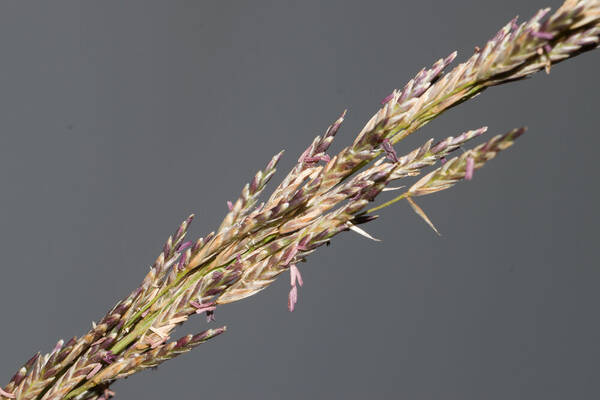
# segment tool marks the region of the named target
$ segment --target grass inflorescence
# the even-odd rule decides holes
[[[438,141],[430,140],[403,156],[397,155],[396,144],[445,111],[477,95],[489,87],[525,78],[541,70],[550,71],[552,65],[597,47],[600,39],[600,0],[568,0],[553,14],[548,17],[549,9],[542,9],[528,21],[522,23],[512,20],[466,61],[447,71],[456,56],[455,52],[422,70],[400,90],[395,90],[382,101],[382,106],[367,123],[352,144],[331,156],[328,150],[345,117],[345,112],[301,154],[297,163],[262,204],[257,201],[274,173],[283,152],[278,154],[244,186],[238,199],[227,203],[229,210],[218,230],[196,240],[186,240],[186,234],[194,216],[186,219],[170,237],[139,287],[118,303],[86,334],[65,343],[61,340],[49,354],[37,353],[21,367],[0,393],[0,399],[16,398],[21,400],[104,399],[112,396],[109,386],[115,381],[173,358],[225,332],[225,326],[170,340],[175,328],[197,314],[203,314],[211,323],[215,311],[221,305],[241,300],[266,288],[282,273],[290,272],[289,310],[293,312],[298,300],[298,287],[303,285],[300,263],[339,233],[351,230],[371,239],[375,239],[360,226],[376,218],[375,212],[404,199],[435,230],[433,223],[415,201],[417,197],[447,189],[460,181],[471,179],[475,172],[524,133],[524,128],[515,129],[468,149],[466,144],[484,134],[488,128],[480,128]],[[390,185],[400,179],[423,174],[421,178],[393,199],[378,205],[372,204],[383,191],[404,190]],[[464,151],[452,157],[457,148]]]

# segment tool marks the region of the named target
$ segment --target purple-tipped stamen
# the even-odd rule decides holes
[[[551,40],[554,38],[554,34],[548,32],[538,31],[537,31],[534,30],[529,33],[534,37],[546,40]]]
[[[470,156],[468,156],[466,161],[465,178],[467,180],[471,180],[473,176],[474,168],[474,158]]]
[[[99,371],[102,367],[102,365],[101,364],[97,364],[88,374],[87,376],[86,374],[86,379],[90,379],[99,372]]]
[[[179,252],[185,251],[188,248],[192,246],[193,242],[191,241],[188,241],[181,243],[177,249],[178,253]]]
[[[231,211],[233,210],[233,203],[231,201],[227,201],[227,206],[230,212]]]
[[[213,312],[216,308],[216,306],[214,302],[204,303],[200,303],[196,301],[190,301],[190,305],[192,306],[196,309],[194,313],[199,314],[206,312],[208,317],[208,314]]]
[[[289,252],[286,257],[283,261],[283,265],[288,265],[293,259],[297,253],[298,251],[298,247],[299,246],[295,245],[289,250],[288,249]]]
[[[298,285],[302,287],[303,285],[303,280],[299,270],[295,264],[291,264],[290,267],[290,280],[291,286],[296,286],[296,282]]]
[[[180,258],[178,262],[177,268],[178,270],[182,270],[187,260],[187,255],[185,252]]]
[[[300,156],[298,160],[298,162],[304,162],[305,158],[308,157],[311,152],[312,148],[312,146],[309,146]]]
[[[311,237],[309,236],[304,236],[299,242],[297,246],[297,250],[304,251],[308,250],[308,248],[307,246],[311,239]]]
[[[177,340],[175,347],[177,348],[181,348],[188,344],[192,338],[194,336],[190,335],[187,335]]]
[[[292,312],[294,311],[295,305],[297,302],[297,287],[293,286],[290,291],[288,297],[288,309],[291,313]]]
[[[317,155],[309,157],[305,157],[303,158],[303,162],[308,163],[316,163],[320,161],[323,161],[327,163],[329,162],[331,158],[330,157],[328,154],[319,154],[321,155]]]
[[[388,159],[393,162],[396,163],[398,162],[398,158],[396,152],[394,148],[388,139],[387,138],[383,140],[382,145]]]
[[[394,94],[394,92],[392,92],[383,99],[382,99],[380,103],[383,105],[387,103],[393,98]]]
[[[102,360],[108,364],[109,364],[113,363],[116,359],[117,357],[112,352],[108,351],[102,356]]]

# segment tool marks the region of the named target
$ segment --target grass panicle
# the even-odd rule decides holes
[[[450,188],[460,181],[472,179],[478,169],[514,143],[525,131],[521,128],[494,137],[467,150],[464,146],[487,132],[486,126],[435,142],[433,138],[405,155],[398,155],[395,146],[435,117],[493,86],[522,79],[542,70],[550,73],[552,65],[597,47],[600,39],[600,0],[567,0],[553,15],[545,8],[520,25],[515,18],[465,61],[448,70],[456,57],[456,52],[423,69],[400,90],[395,90],[383,100],[380,108],[357,135],[353,143],[334,155],[327,152],[346,115],[346,110],[300,156],[296,164],[263,203],[258,204],[259,197],[274,174],[283,152],[278,153],[244,186],[238,199],[227,202],[228,211],[218,229],[199,239],[188,240],[186,235],[194,215],[184,220],[167,240],[139,287],[118,303],[84,335],[66,342],[60,341],[49,354],[37,353],[20,368],[0,393],[0,399],[38,400],[83,399],[107,399],[113,395],[109,388],[113,382],[176,357],[225,332],[227,327],[213,328],[172,341],[175,328],[199,313],[210,323],[221,305],[241,300],[266,288],[282,273],[290,273],[289,311],[293,311],[298,302],[299,287],[303,284],[300,265],[311,254],[341,232],[352,231],[377,241],[360,226],[378,217],[375,213],[403,199],[437,232],[433,223],[414,200],[418,197]],[[423,175],[399,195],[378,205],[373,203],[383,191],[400,190],[405,186],[391,186],[396,180]],[[458,149],[464,150],[459,155],[451,156]]]

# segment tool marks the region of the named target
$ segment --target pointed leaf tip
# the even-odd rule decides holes
[[[347,224],[348,228],[357,233],[371,240],[379,242],[381,240],[374,237],[361,228],[360,228],[353,224],[349,222]]]
[[[440,232],[437,229],[425,213],[410,197],[406,197],[407,200],[415,212],[416,213],[431,227],[438,236],[441,236]]]

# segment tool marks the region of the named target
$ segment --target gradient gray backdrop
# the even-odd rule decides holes
[[[0,299],[0,375],[5,382],[35,350],[49,351],[58,339],[81,334],[113,304],[138,285],[168,235],[189,212],[197,213],[191,235],[203,235],[216,227],[245,182],[279,149],[287,149],[280,171],[289,169],[300,152],[348,106],[349,113],[334,150],[348,144],[389,92],[401,86],[421,68],[456,49],[462,61],[517,13],[526,18],[545,5],[559,7],[559,0],[349,1],[1,1],[0,8],[0,249],[2,256]],[[435,120],[400,146],[407,151],[431,137],[439,138],[488,124],[492,135],[526,124],[530,131],[513,147],[476,174],[473,181],[420,201],[444,236],[438,238],[404,203],[386,210],[367,230],[384,241],[376,244],[349,232],[340,236],[301,267],[305,282],[295,313],[286,311],[287,275],[256,297],[217,310],[217,324],[227,324],[228,332],[193,352],[113,386],[119,399],[473,399],[600,399],[600,325],[598,318],[600,272],[597,261],[600,192],[597,185],[600,116],[598,110],[600,52],[591,52],[553,68],[550,74],[492,89]],[[182,334],[205,328],[201,317],[177,331]]]

